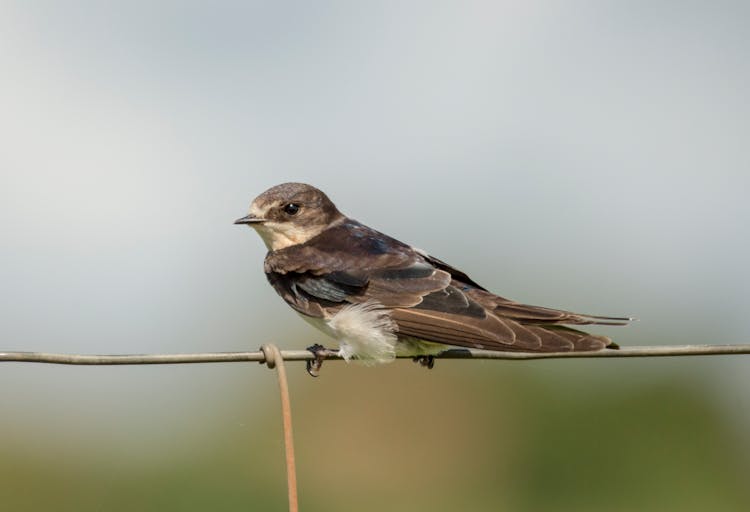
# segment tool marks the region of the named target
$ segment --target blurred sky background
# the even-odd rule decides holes
[[[596,314],[636,316],[640,321],[625,329],[599,328],[623,345],[748,342],[750,171],[750,8],[746,2],[441,1],[421,2],[27,2],[0,2],[0,284],[0,350],[117,353],[255,350],[264,341],[295,349],[326,340],[294,315],[265,282],[261,264],[266,249],[254,232],[231,224],[260,192],[283,181],[304,181],[323,189],[348,215],[445,259],[501,295],[526,302]],[[750,506],[746,475],[750,465],[750,360],[742,356],[694,359],[497,362],[440,361],[430,373],[404,360],[378,369],[329,362],[319,380],[308,379],[300,365],[290,366],[302,510],[742,510]],[[282,448],[275,377],[259,366],[234,364],[167,367],[64,367],[0,364],[0,495],[10,510],[286,510]]]

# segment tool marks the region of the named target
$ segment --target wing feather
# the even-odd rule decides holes
[[[268,279],[277,291],[293,308],[308,316],[325,317],[348,304],[375,302],[390,310],[400,335],[456,346],[497,350],[532,351],[594,350],[612,345],[609,338],[593,335],[566,327],[562,324],[623,324],[630,319],[581,315],[565,311],[522,304],[495,295],[485,290],[462,272],[441,261],[351,220],[335,228],[331,228],[309,242],[269,253],[266,258],[265,267]]]

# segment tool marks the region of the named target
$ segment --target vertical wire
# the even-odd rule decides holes
[[[298,501],[297,488],[296,465],[294,450],[291,410],[289,391],[286,371],[283,358],[278,348],[272,344],[265,344],[260,348],[266,357],[266,363],[270,369],[275,367],[278,380],[281,402],[286,465],[289,508],[289,512],[298,512]]]

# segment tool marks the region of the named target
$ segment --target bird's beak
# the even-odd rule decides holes
[[[258,217],[253,214],[249,214],[246,216],[238,219],[234,221],[234,224],[255,224],[264,222],[266,219]]]

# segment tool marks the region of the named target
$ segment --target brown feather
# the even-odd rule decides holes
[[[279,294],[297,311],[312,317],[329,317],[348,304],[375,302],[390,310],[400,336],[456,346],[494,350],[543,352],[581,350],[597,350],[607,347],[617,347],[607,337],[590,334],[564,326],[590,324],[624,324],[629,319],[592,316],[518,303],[493,294],[478,285],[465,274],[437,259],[417,251],[409,246],[349,219],[345,219],[327,229],[307,242],[271,252],[266,256],[265,269],[269,280]]]

